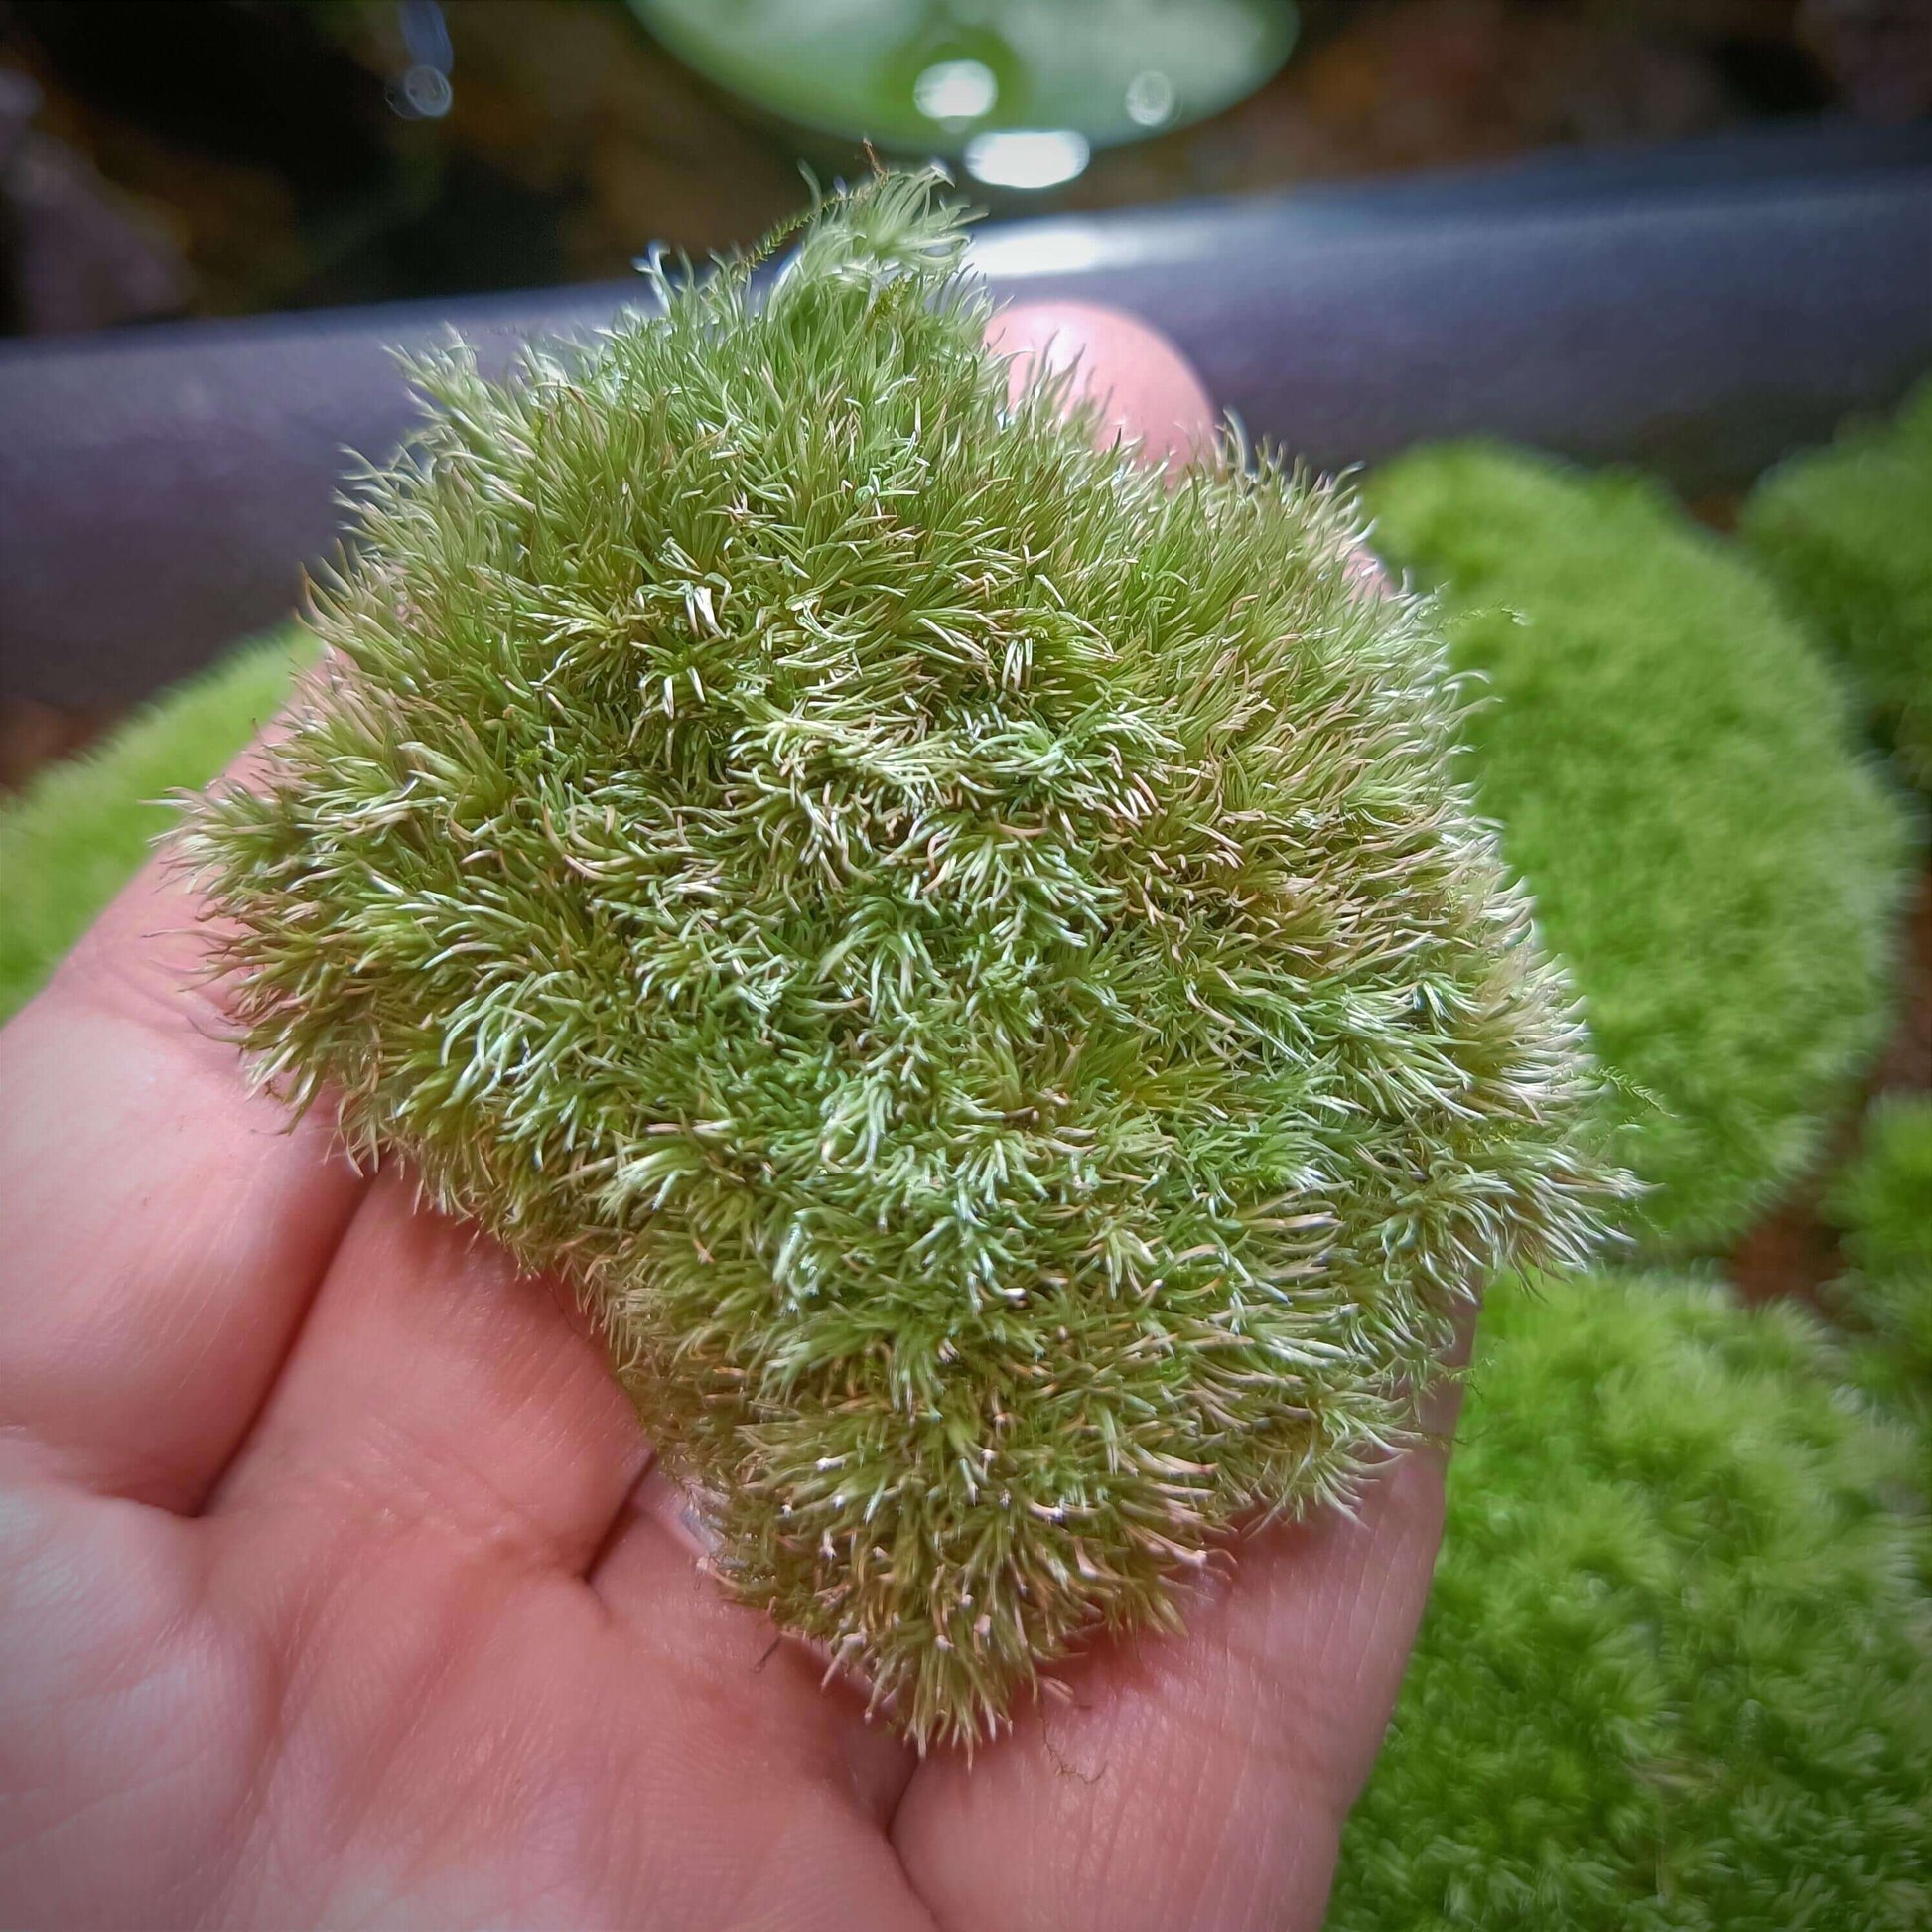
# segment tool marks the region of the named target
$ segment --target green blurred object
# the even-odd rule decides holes
[[[1874,734],[1917,786],[1932,791],[1932,384],[1923,381],[1890,424],[1854,423],[1829,448],[1802,453],[1764,477],[1746,504],[1739,527],[1794,610],[1845,662],[1863,693]]]
[[[1283,0],[628,0],[634,12],[663,43],[705,76],[743,99],[804,127],[897,152],[962,157],[970,174],[992,186],[1047,187],[1080,173],[1089,150],[1138,140],[1214,114],[1256,89],[1282,65],[1296,38],[1297,14]]]
[[[1608,1277],[1495,1292],[1486,1311],[1449,1487],[1447,1531],[1428,1613],[1379,1764],[1348,1825],[1328,1924],[1331,1932],[1921,1932],[1932,1920],[1932,1620],[1913,1572],[1927,1525],[1909,1506],[1911,1443],[1845,1396],[1843,1354],[1813,1315],[1789,1303],[1749,1311],[1713,1283],[1658,1276]]]
[[[1897,1093],[1880,1097],[1865,1120],[1859,1155],[1835,1181],[1826,1207],[1831,1220],[1845,1231],[1845,1250],[1857,1270],[1865,1277],[1898,1280],[1915,1273],[1932,1281],[1932,1095]],[[1932,1390],[1932,1310],[1912,1332],[1899,1334],[1899,1350],[1914,1372]]]
[[[242,649],[218,666],[163,694],[91,752],[44,771],[19,798],[0,806],[0,1021],[30,999],[106,902],[147,858],[155,839],[176,820],[165,794],[206,784],[225,766],[285,699],[295,670],[316,651],[314,638],[290,625]]]
[[[1932,1095],[1899,1093],[1881,1097],[1867,1114],[1857,1155],[1836,1178],[1826,1200],[1826,1216],[1841,1229],[1848,1270],[1828,1291],[1828,1306],[1854,1336],[1853,1358],[1860,1386],[1917,1433],[1921,1446],[1919,1488],[1922,1502],[1932,1503]],[[1932,1581],[1932,1549],[1928,1549],[1928,1581]]]
[[[1912,848],[1903,804],[1856,746],[1846,693],[1739,547],[1694,525],[1660,487],[1632,475],[1587,475],[1525,452],[1468,444],[1418,450],[1371,477],[1366,490],[1382,555],[1442,591],[1457,668],[1481,675],[1467,729],[1471,774],[1484,810],[1502,823],[1505,854],[1530,883],[1547,940],[1572,966],[1599,1053],[1620,1082],[1621,1157],[1654,1190],[1641,1215],[1656,1252],[1722,1252],[1809,1167],[1880,1042],[1891,1016],[1897,925]]]

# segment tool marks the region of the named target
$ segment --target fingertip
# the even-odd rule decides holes
[[[1140,319],[1110,308],[1073,301],[1023,303],[998,311],[987,330],[987,344],[997,353],[1011,357],[1010,386],[1016,396],[1039,370],[1076,369],[1074,395],[1099,400],[1099,438],[1105,443],[1122,436],[1138,441],[1145,459],[1156,464],[1189,463],[1212,453],[1218,418],[1201,380],[1183,353],[1169,338]]]
[[[1395,586],[1386,567],[1364,539],[1356,543],[1347,554],[1344,568],[1347,581],[1359,597],[1367,600],[1394,595]]]

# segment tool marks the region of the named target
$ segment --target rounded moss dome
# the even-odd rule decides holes
[[[1351,591],[1352,504],[1267,465],[1163,479],[1065,413],[1063,379],[1010,399],[1007,368],[983,346],[989,302],[958,274],[961,226],[921,178],[888,177],[820,210],[762,301],[744,265],[658,288],[663,309],[492,387],[457,352],[419,371],[434,417],[407,459],[366,486],[359,558],[322,600],[318,626],[340,656],[251,790],[227,786],[196,808],[181,850],[230,921],[218,946],[255,1067],[297,1105],[325,1101],[356,1151],[410,1160],[432,1197],[586,1294],[661,1453],[698,1495],[730,1587],[860,1673],[914,1737],[972,1735],[1084,1632],[1173,1620],[1169,1584],[1244,1513],[1334,1500],[1402,1434],[1458,1306],[1498,1266],[1576,1258],[1610,1182],[1570,1135],[1591,1084],[1570,999],[1449,763],[1456,700],[1426,606]]]
[[[1911,841],[1903,808],[1855,745],[1846,694],[1740,550],[1691,525],[1658,487],[1626,475],[1587,476],[1527,453],[1467,444],[1422,450],[1377,473],[1368,486],[1378,550],[1442,594],[1454,664],[1484,680],[1464,727],[1478,801],[1502,824],[1504,854],[1535,894],[1540,926],[1583,993],[1593,1042],[1616,1086],[1620,1156],[1651,1188],[1637,1220],[1658,1250],[1721,1252],[1806,1171],[1884,1034]]]
[[[1841,1249],[1849,1266],[1828,1291],[1828,1305],[1854,1337],[1851,1355],[1859,1385],[1914,1431],[1920,1447],[1917,1488],[1922,1505],[1932,1506],[1932,1094],[1894,1093],[1880,1097],[1867,1113],[1856,1154],[1835,1176],[1824,1200],[1828,1217],[1841,1231]],[[1926,1581],[1932,1585],[1932,1537],[1922,1546]]]
[[[1904,1932],[1932,1922],[1932,1611],[1912,1575],[1927,1523],[1889,1506],[1912,1496],[1910,1443],[1864,1416],[1841,1386],[1846,1364],[1814,1318],[1788,1305],[1746,1311],[1714,1284],[1638,1276],[1577,1279],[1529,1293],[1508,1284],[1489,1298],[1449,1483],[1448,1523],[1430,1605],[1380,1762],[1347,1828],[1329,1923],[1332,1932],[1419,1928],[1645,1928],[1647,1932],[1785,1932],[1797,1925]]]
[[[1739,529],[1794,611],[1840,657],[1863,694],[1871,725],[1915,785],[1932,791],[1932,381],[1921,382],[1890,424],[1851,424],[1831,447],[1797,455],[1762,479],[1744,507]]]

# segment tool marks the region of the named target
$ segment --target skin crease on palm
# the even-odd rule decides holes
[[[1187,1594],[1187,1636],[1094,1647],[976,1757],[912,1754],[805,1650],[722,1596],[599,1348],[561,1288],[519,1278],[484,1241],[415,1206],[406,1175],[352,1173],[317,1116],[291,1128],[274,1099],[248,1093],[212,989],[192,990],[201,943],[185,889],[151,867],[120,897],[47,990],[0,1035],[0,1920],[31,1925],[510,1925],[1207,1932],[1319,1925],[1342,1820],[1372,1765],[1424,1602],[1442,1520],[1441,1451],[1425,1447],[1377,1474],[1357,1509],[1253,1533]],[[1177,351],[1140,325],[1101,310],[1036,307],[1006,312],[992,338],[1005,353],[1079,359],[1082,380],[1156,459],[1205,446],[1210,404]],[[1445,1385],[1431,1440],[1446,1438],[1453,1392]]]

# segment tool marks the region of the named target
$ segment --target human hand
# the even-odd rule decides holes
[[[213,993],[193,989],[202,945],[185,889],[151,867],[112,906],[46,993],[0,1035],[0,1919],[33,1925],[403,1923],[1021,1929],[1278,1928],[1319,1924],[1341,1823],[1373,1760],[1422,1608],[1441,1523],[1441,1453],[1426,1448],[1383,1470],[1357,1511],[1257,1532],[1187,1597],[1187,1636],[1096,1645],[973,1760],[939,1751],[919,1762],[802,1648],[724,1597],[699,1565],[682,1509],[566,1291],[520,1278],[487,1242],[416,1205],[405,1173],[359,1177],[331,1149],[327,1125],[248,1092]],[[1083,348],[1085,378],[1157,455],[1198,447],[1210,428],[1199,385],[1158,337],[1104,312],[1030,310],[1002,317],[994,341],[1007,351]]]

